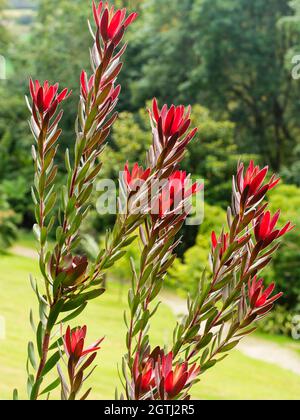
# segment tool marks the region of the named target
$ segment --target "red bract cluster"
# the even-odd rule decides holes
[[[265,196],[267,192],[275,187],[279,183],[280,179],[273,174],[268,182],[265,182],[267,176],[269,171],[268,167],[262,168],[261,170],[259,166],[255,166],[253,161],[251,161],[246,171],[243,163],[239,164],[237,175],[237,184],[238,190],[242,197],[242,204],[245,204],[247,206],[253,206],[260,202]]]
[[[149,111],[153,132],[153,144],[148,155],[148,159],[152,167],[166,168],[171,165],[178,165],[183,158],[186,151],[186,148],[195,136],[197,132],[197,127],[188,132],[191,122],[190,118],[191,108],[190,106],[186,111],[184,106],[175,107],[173,104],[170,109],[167,105],[163,106],[162,110],[159,110],[156,99],[153,100],[152,110]]]
[[[270,298],[275,288],[275,283],[272,283],[268,288],[264,289],[264,279],[258,279],[256,275],[252,280],[249,280],[248,287],[248,295],[251,307],[254,309],[262,309],[266,308],[268,311],[272,309],[273,305],[279,298],[283,296],[283,293],[279,293]]]
[[[278,239],[294,229],[295,225],[294,227],[289,221],[282,229],[275,229],[280,216],[280,211],[277,211],[273,218],[268,210],[267,212],[262,214],[258,220],[255,226],[255,235],[257,242],[263,242],[262,247],[266,247],[270,245],[274,240]]]
[[[153,101],[152,113],[152,117],[155,121],[162,129],[163,133],[166,137],[170,137],[176,134],[180,137],[185,134],[189,127],[191,122],[190,116],[191,114],[191,106],[186,111],[183,105],[176,107],[173,104],[169,109],[167,105],[164,105],[162,109],[159,110],[156,98]]]
[[[140,367],[138,363],[139,358],[137,354],[135,361],[133,374],[136,397],[138,399],[149,399],[168,400],[189,398],[188,393],[190,388],[195,382],[200,373],[200,367],[195,364],[193,364],[190,368],[187,362],[181,363],[174,363],[173,354],[172,352],[165,355],[164,351],[157,347],[148,357],[141,367]]]
[[[137,17],[137,13],[132,13],[126,18],[127,11],[126,8],[115,10],[114,6],[109,7],[108,2],[101,1],[97,6],[93,1],[93,10],[94,18],[95,22],[101,33],[101,35],[106,42],[111,41],[116,45],[120,42],[123,36],[125,30],[128,26],[132,24]]]
[[[94,344],[86,349],[84,349],[85,342],[87,331],[87,327],[78,328],[73,331],[71,330],[70,326],[66,329],[66,333],[63,340],[64,344],[65,351],[68,358],[72,358],[77,363],[81,359],[88,355],[88,354],[96,352],[100,349],[99,345],[103,340],[103,338],[99,340]]]
[[[130,171],[128,163],[127,162],[124,169],[125,181],[127,185],[130,189],[134,189],[139,186],[146,181],[149,177],[151,173],[151,169],[149,168],[145,170],[136,163],[135,163],[131,173]]]
[[[253,161],[251,161],[244,175],[244,165],[242,162],[239,167],[237,179],[240,193],[243,193],[247,186],[249,190],[249,195],[254,195],[259,193],[269,171],[269,168],[267,167],[260,169],[259,166],[255,166]],[[267,190],[271,190],[279,183],[280,179],[273,174],[270,180],[262,187]]]
[[[222,232],[222,233],[218,240],[215,232],[213,231],[211,236],[212,246],[213,251],[215,251],[219,245],[220,247],[220,257],[222,257],[224,255],[228,248],[229,242],[229,234],[227,233]]]
[[[42,86],[37,79],[34,83],[31,78],[29,84],[31,97],[34,105],[35,105],[38,111],[42,114],[46,112],[50,112],[50,118],[54,114],[56,110],[58,105],[63,101],[68,98],[71,93],[72,92],[68,93],[68,89],[64,89],[61,93],[58,94],[59,85],[57,82],[55,85],[51,85],[46,80]]]
[[[88,260],[86,256],[77,256],[73,257],[72,255],[66,255],[62,260],[61,266],[56,267],[56,261],[53,255],[50,261],[50,270],[53,279],[60,274],[60,282],[63,287],[74,287],[78,286],[83,282],[84,278],[88,265]]]
[[[175,171],[169,178],[166,184],[163,188],[156,203],[153,208],[153,215],[158,214],[160,218],[162,218],[171,213],[178,214],[188,214],[190,209],[188,205],[187,201],[191,196],[195,195],[202,190],[204,186],[197,183],[191,184],[190,180],[190,176],[187,176],[186,172],[180,171]]]
[[[170,194],[172,201],[176,203],[188,198],[192,195],[194,195],[199,192],[204,188],[203,184],[201,185],[197,183],[190,185],[190,178],[185,171],[181,171],[177,170],[169,178],[169,186]]]
[[[95,359],[100,348],[99,346],[103,339],[99,340],[94,344],[86,349],[84,349],[87,330],[86,326],[77,328],[72,331],[69,325],[63,338],[64,351],[67,357],[67,362],[69,385],[59,364],[58,367],[58,372],[61,383],[61,394],[62,400],[75,400],[82,387],[83,384],[90,374],[85,371],[91,366]],[[91,390],[90,388],[80,399],[85,400],[88,396]]]

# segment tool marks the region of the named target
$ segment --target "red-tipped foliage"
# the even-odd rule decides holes
[[[127,12],[126,8],[115,10],[114,6],[109,7],[108,3],[101,1],[97,6],[93,2],[93,9],[94,19],[104,41],[107,42],[111,41],[117,45],[120,41],[126,28],[134,22],[137,17],[137,13],[132,13],[127,18]]]
[[[178,138],[182,137],[188,130],[190,126],[191,122],[190,116],[191,114],[191,107],[189,106],[187,111],[183,105],[176,107],[173,105],[169,108],[165,104],[160,111],[156,99],[153,100],[152,110],[150,114],[153,122],[157,125],[167,139],[174,136]],[[198,129],[194,129],[190,134],[191,138],[189,140],[190,142],[195,135]]]
[[[283,293],[279,293],[271,297],[272,294],[276,286],[275,283],[273,283],[265,289],[264,284],[264,278],[258,279],[256,275],[252,280],[249,280],[248,287],[248,295],[251,308],[256,309],[262,309],[268,307],[277,301],[281,297],[283,296]]]
[[[241,195],[242,199],[242,203],[241,203],[244,207],[249,206],[253,206],[260,202],[265,196],[267,192],[275,187],[279,183],[280,179],[273,174],[268,182],[266,180],[269,170],[268,166],[262,169],[261,170],[259,166],[255,166],[253,161],[251,161],[246,171],[243,163],[239,164],[238,168],[237,177],[237,186],[238,190]]]
[[[76,330],[72,331],[69,325],[66,331],[66,333],[63,339],[65,351],[68,358],[73,357],[77,361],[89,354],[96,352],[100,349],[99,344],[104,340],[102,339],[98,340],[96,343],[84,350],[86,336],[87,332],[87,327],[85,326],[81,328],[77,328]]]
[[[168,137],[175,135],[177,132],[181,136],[185,134],[189,127],[191,122],[190,117],[191,111],[191,107],[188,107],[187,112],[182,104],[176,108],[173,104],[169,109],[167,105],[164,105],[161,111],[158,107],[157,101],[155,98],[153,101],[152,113],[152,117],[157,124],[161,123],[162,129],[165,136]]]
[[[151,173],[151,169],[149,168],[145,170],[136,163],[135,163],[133,167],[132,172],[131,173],[129,167],[128,162],[127,162],[124,169],[125,181],[127,186],[132,189],[133,188],[137,187],[148,179]]]
[[[183,210],[182,206],[184,206],[185,200],[201,191],[205,187],[201,184],[195,183],[191,185],[190,180],[190,176],[187,176],[187,173],[183,171],[175,171],[169,178],[167,184],[163,187],[160,195],[158,199],[158,207],[159,211],[158,214],[160,218],[162,218],[171,212],[177,212]]]
[[[134,365],[134,372],[135,388],[139,397],[148,393],[152,394],[152,399],[165,400],[171,400],[176,399],[184,394],[186,398],[190,387],[196,380],[200,373],[200,367],[196,365],[196,363],[189,367],[187,362],[180,363],[178,362],[174,362],[172,351],[166,354],[158,346],[148,357],[141,367],[138,366],[138,356],[136,357]]]
[[[273,218],[268,210],[267,212],[262,214],[259,218],[255,226],[255,235],[257,242],[263,242],[263,247],[266,247],[271,244],[274,240],[278,239],[283,236],[287,233],[294,229],[295,225],[294,227],[289,221],[282,229],[275,229],[280,216],[280,211],[277,211]]]
[[[42,86],[37,79],[34,83],[31,78],[29,84],[31,97],[34,105],[41,114],[48,112],[53,115],[58,105],[59,104],[66,99],[67,99],[71,92],[68,93],[68,89],[64,89],[64,90],[58,94],[59,84],[50,85],[46,80]]]
[[[220,260],[222,257],[226,252],[228,248],[229,244],[229,234],[227,233],[222,232],[222,233],[218,239],[215,232],[213,230],[211,237],[212,246],[212,250],[215,251],[216,250],[219,245],[220,247],[219,254]]]

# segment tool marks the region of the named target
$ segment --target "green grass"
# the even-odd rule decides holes
[[[22,398],[26,397],[25,390],[26,375],[25,370],[26,349],[28,340],[33,340],[33,334],[29,326],[28,316],[30,308],[35,306],[35,300],[28,281],[28,272],[37,275],[37,264],[29,259],[7,255],[0,257],[0,316],[4,316],[6,321],[6,339],[0,342],[0,399],[10,399],[13,387],[18,387]],[[251,359],[235,351],[226,360],[204,375],[201,382],[194,389],[193,398],[198,399],[298,399],[300,395],[300,377],[273,365]],[[121,298],[118,285],[110,285],[108,292],[100,298],[89,305],[86,312],[78,322],[89,324],[88,341],[93,342],[97,337],[107,336],[98,357],[98,367],[88,382],[93,388],[93,397],[99,399],[113,398],[116,385],[121,390],[117,374],[117,366],[124,351],[124,336],[125,330],[122,317],[126,299],[126,290]],[[168,343],[174,320],[173,315],[167,307],[162,306],[152,326],[152,339],[154,345]]]

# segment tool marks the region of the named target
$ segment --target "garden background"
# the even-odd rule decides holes
[[[164,293],[163,305],[156,323],[154,339],[168,341],[168,327],[184,309],[181,299],[188,293],[195,293],[199,277],[207,264],[210,230],[223,227],[230,196],[232,175],[240,158],[268,165],[282,177],[283,183],[271,196],[272,210],[282,208],[282,223],[290,220],[300,226],[300,68],[300,1],[274,0],[116,0],[115,4],[139,11],[139,19],[127,35],[130,41],[121,78],[123,88],[119,105],[120,116],[114,127],[104,158],[102,177],[116,178],[126,159],[130,162],[140,161],[151,140],[146,108],[151,98],[156,95],[160,102],[193,104],[193,124],[199,127],[198,140],[191,145],[183,166],[197,178],[205,178],[205,220],[200,227],[185,227],[175,267],[169,273]],[[9,398],[14,387],[25,389],[25,374],[26,344],[30,336],[28,316],[33,299],[28,279],[30,273],[38,275],[34,241],[30,232],[34,219],[30,188],[34,176],[30,149],[32,143],[24,97],[28,90],[28,77],[47,79],[74,90],[65,107],[63,146],[72,144],[81,69],[89,66],[88,48],[90,40],[86,21],[90,0],[0,0],[0,54],[4,59],[6,75],[0,83],[0,318],[2,329],[0,333],[0,398]],[[216,371],[209,373],[194,391],[194,398],[250,398],[300,398],[300,342],[297,338],[297,319],[300,315],[300,241],[298,226],[285,240],[266,276],[269,281],[274,280],[285,294],[278,307],[261,326],[261,330],[233,353]],[[127,259],[117,265],[108,283],[108,292],[100,302],[92,303],[84,317],[90,326],[91,338],[107,335],[96,373],[93,377],[94,397],[113,398],[116,381],[117,364],[123,351],[122,338],[125,332],[122,320],[122,309],[126,299],[126,282],[130,279],[129,256],[135,258],[137,251],[133,246]],[[100,217],[94,209],[84,227],[84,248],[92,258],[107,229],[113,222],[113,217]],[[63,162],[63,147],[58,158]]]

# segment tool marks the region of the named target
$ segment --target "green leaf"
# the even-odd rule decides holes
[[[200,366],[203,366],[209,354],[209,350],[210,352],[209,348],[206,348],[203,352],[203,353],[200,360]]]
[[[30,398],[32,390],[32,389],[34,382],[34,376],[32,375],[28,375],[27,384],[27,393],[29,398]]]
[[[38,326],[38,328],[36,334],[37,346],[38,352],[40,357],[42,357],[42,346],[44,334],[44,328],[42,322],[40,322]]]
[[[142,287],[146,282],[150,276],[153,270],[153,264],[151,264],[145,269],[147,270],[145,270],[140,282],[140,286]]]
[[[13,400],[15,401],[19,400],[18,391],[17,389],[14,389],[13,394]]]
[[[136,234],[135,236],[133,236],[125,240],[120,244],[122,248],[124,248],[130,245],[136,240],[137,236]]]
[[[139,333],[142,328],[143,328],[144,324],[143,320],[139,320],[136,324],[134,329],[133,332],[132,336],[134,337],[135,336]]]
[[[58,362],[60,359],[60,353],[58,350],[56,353],[52,355],[50,359],[49,359],[45,365],[45,366],[42,372],[42,376],[44,376],[52,370],[54,366],[56,366]]]
[[[105,288],[100,288],[102,289],[95,290],[85,293],[84,293],[64,304],[63,309],[62,307],[62,312],[66,312],[71,311],[77,308],[88,301],[91,300],[95,299],[99,297],[105,292]]]
[[[33,317],[33,312],[34,311],[30,310],[30,322],[32,329],[34,333],[36,332],[36,328]]]
[[[53,382],[39,394],[42,395],[47,394],[49,393],[55,389],[59,386],[61,382],[59,378],[58,378]]]
[[[52,330],[52,329],[55,324],[60,313],[64,303],[63,300],[61,300],[56,303],[56,304],[51,310],[49,316],[47,325],[48,329],[48,330]]]
[[[209,333],[205,335],[198,344],[197,347],[198,350],[200,350],[208,345],[211,341],[213,337],[213,333]]]
[[[66,168],[68,172],[71,172],[72,168],[71,170],[70,158],[69,153],[69,149],[66,149],[65,156],[65,162]]]
[[[235,340],[237,341],[234,341],[222,347],[219,351],[219,353],[222,353],[227,352],[233,349],[239,344],[240,340]]]
[[[31,400],[35,400],[38,397],[37,392],[38,394],[38,390],[43,381],[43,377],[40,377],[37,381],[33,386],[31,390],[30,397]]]
[[[202,366],[201,371],[202,373],[207,370],[211,368],[216,365],[217,361],[216,359],[213,359]]]
[[[125,255],[126,255],[127,251],[118,251],[113,257],[109,259],[107,263],[105,264],[103,268],[106,269],[112,266],[115,262],[119,260]]]
[[[41,236],[40,232],[40,228],[38,224],[35,224],[33,227],[33,231],[34,235],[38,242],[40,242],[40,236]]]
[[[57,196],[56,192],[53,192],[47,202],[44,213],[45,213],[45,217],[50,213],[55,205]]]
[[[34,344],[31,342],[29,342],[28,345],[28,357],[31,364],[34,370],[36,370],[37,369],[36,358],[35,359]]]
[[[196,325],[192,327],[188,332],[185,337],[186,340],[190,340],[194,338],[198,333],[200,328],[200,325]]]
[[[87,303],[85,303],[76,310],[66,317],[60,321],[60,323],[64,323],[69,321],[73,319],[83,312],[85,308],[87,305]]]

